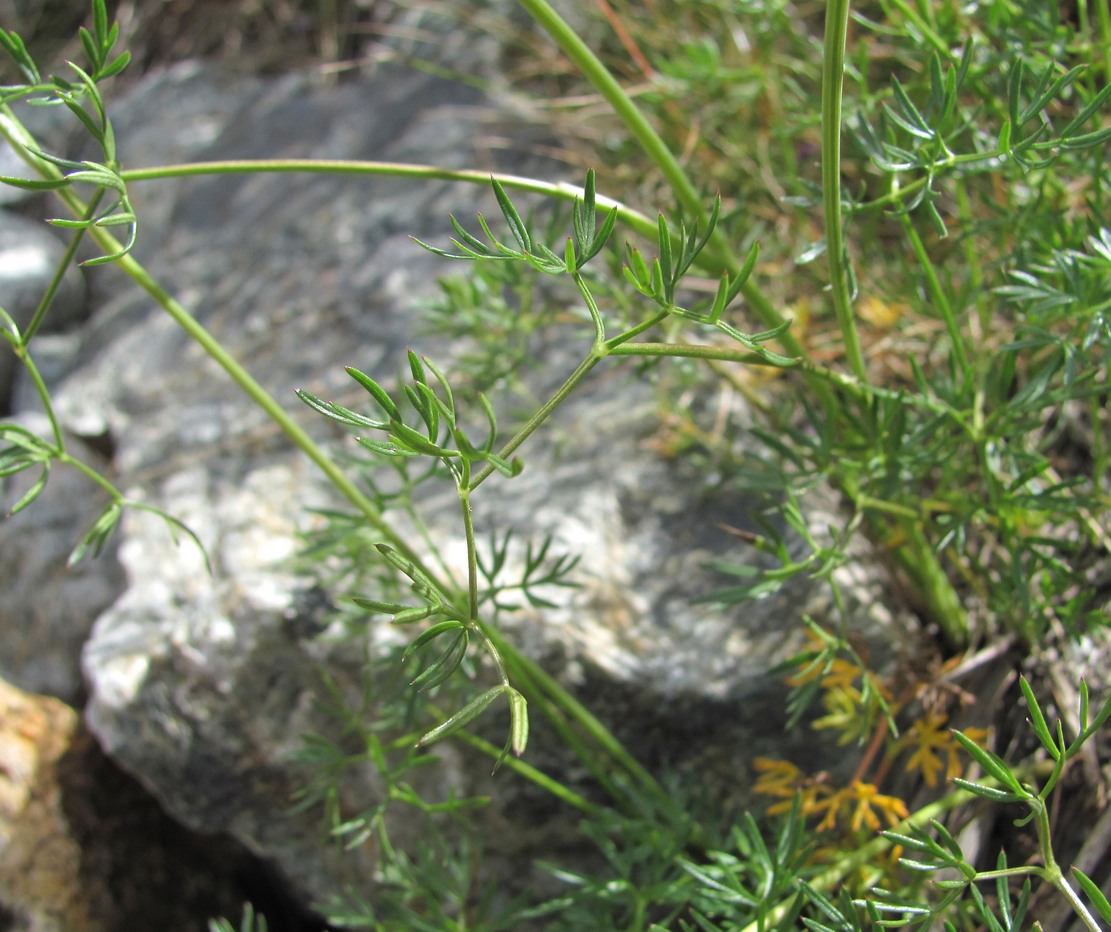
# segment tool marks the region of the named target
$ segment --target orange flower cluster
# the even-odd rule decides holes
[[[756,793],[780,799],[768,808],[769,815],[788,811],[795,796],[801,796],[801,810],[804,816],[822,816],[815,829],[819,832],[832,832],[840,826],[857,833],[863,827],[877,832],[882,826],[890,828],[909,815],[905,803],[897,797],[880,793],[874,784],[854,779],[846,788],[838,788],[828,782],[810,779],[794,765],[785,761],[757,757],[754,767],[761,774],[755,785]]]
[[[960,746],[948,725],[949,716],[940,703],[916,702],[932,689],[919,681],[896,697],[889,685],[876,677],[855,652],[844,653],[844,643],[817,628],[807,630],[808,649],[798,656],[797,670],[787,681],[797,689],[817,681],[822,691],[821,704],[825,712],[812,723],[812,728],[835,730],[840,744],[855,743],[865,748],[856,773],[846,786],[837,786],[827,774],[808,775],[788,761],[758,758],[754,765],[757,775],[754,792],[774,800],[768,808],[769,815],[788,811],[797,796],[803,816],[813,820],[815,832],[830,835],[855,835],[864,830],[873,832],[893,827],[910,814],[903,799],[880,791],[894,761],[905,757],[904,771],[917,774],[932,789],[962,773]],[[894,732],[895,717],[913,705],[921,711],[900,736]],[[982,745],[987,739],[986,729],[968,728],[963,733]]]

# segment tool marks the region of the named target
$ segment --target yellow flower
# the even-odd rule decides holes
[[[889,827],[908,817],[909,813],[905,804],[900,798],[879,793],[875,784],[854,781],[849,790],[856,802],[850,824],[851,830],[856,831],[865,826],[874,831],[878,831],[881,826],[881,821],[875,810],[879,811]]]
[[[862,744],[871,736],[875,723],[875,708],[864,704],[862,695],[856,688],[840,686],[824,693],[822,703],[826,710],[826,714],[813,722],[812,727],[816,729],[833,729],[839,732],[838,743],[844,745],[854,741]]]
[[[930,712],[923,718],[917,719],[908,731],[906,739],[914,744],[915,749],[906,765],[907,772],[919,770],[927,786],[934,787],[938,784],[938,776],[946,767],[946,762],[942,758],[942,754],[949,751],[954,743],[948,730],[942,731],[943,726],[948,722],[948,716],[942,713]]]
[[[806,817],[822,811],[823,805],[820,799],[831,792],[830,788],[821,782],[822,778],[809,777],[790,762],[759,757],[754,762],[754,767],[760,774],[753,787],[757,794],[780,799],[767,808],[768,815],[780,814],[790,810],[796,796],[800,801],[800,811]]]
[[[816,801],[809,814],[825,813],[823,817],[816,828],[817,832],[831,831],[836,828],[838,817],[843,805],[849,800],[848,790],[842,789],[831,793],[824,799]]]
[[[809,816],[820,810],[821,806],[820,797],[824,794],[829,792],[829,788],[816,784],[809,784],[796,791],[790,799],[784,799],[768,807],[767,812],[770,816],[786,813],[792,808],[794,796],[798,796],[800,800],[800,812],[805,816]]]
[[[951,780],[963,771],[959,754],[961,747],[947,727],[948,715],[938,712],[929,712],[922,718],[916,720],[905,736],[906,742],[916,747],[906,765],[906,771],[919,770],[927,786],[934,787],[938,784],[939,775],[944,772],[946,780]],[[987,730],[979,728],[970,728],[965,731],[966,735],[979,744],[986,740]]]
[[[798,792],[804,781],[804,776],[799,768],[787,761],[757,757],[754,762],[754,769],[761,774],[756,780],[753,788],[757,794],[782,798],[792,797]]]

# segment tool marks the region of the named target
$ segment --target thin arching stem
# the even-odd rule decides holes
[[[841,162],[841,121],[845,50],[850,6],[849,0],[829,0],[826,13],[822,90],[822,133],[821,156],[826,248],[832,300],[849,368],[854,376],[862,381],[866,379],[866,370],[853,315],[848,262],[845,249],[841,196],[840,166]]]

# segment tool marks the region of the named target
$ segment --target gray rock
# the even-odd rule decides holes
[[[116,541],[112,540],[97,560],[86,560],[67,568],[66,561],[83,532],[92,525],[106,503],[106,497],[91,481],[70,467],[54,467],[44,491],[30,507],[0,522],[0,586],[5,596],[0,602],[0,677],[25,690],[45,694],[79,705],[85,694],[79,655],[97,616],[115,601],[125,587],[124,575],[115,557]],[[5,511],[21,498],[39,474],[34,468],[19,474],[0,486],[0,507]],[[102,471],[108,463],[75,437],[67,438],[70,453]],[[41,435],[50,436],[44,417],[27,415],[19,423]]]
[[[276,861],[303,894],[315,895],[353,883],[370,871],[367,853],[345,856],[332,846],[320,845],[319,814],[286,815],[295,793],[308,782],[306,769],[291,762],[305,732],[329,730],[312,703],[321,686],[315,659],[281,623],[299,584],[281,566],[293,543],[297,480],[280,466],[250,470],[237,502],[225,475],[215,479],[203,465],[196,464],[165,481],[160,496],[209,543],[218,572],[209,577],[199,550],[175,547],[163,530],[137,515],[126,519],[120,556],[132,583],[122,598],[102,616],[83,656],[91,694],[85,718],[103,747],[180,822],[197,831],[226,831],[254,852]]]
[[[344,855],[321,843],[318,814],[286,812],[307,771],[291,759],[303,732],[336,729],[314,706],[323,670],[355,694],[363,667],[350,642],[305,626],[298,600],[313,583],[290,568],[309,507],[335,502],[305,459],[230,383],[225,374],[140,292],[105,276],[96,286],[104,299],[85,333],[81,361],[56,396],[68,427],[84,435],[110,437],[121,487],[186,521],[206,545],[213,571],[189,542],[177,547],[155,517],[133,512],[122,521],[118,548],[128,588],[99,618],[84,653],[89,725],[111,757],[140,780],[171,814],[197,831],[224,830],[277,864],[308,899],[322,899],[349,883],[366,890],[374,863],[368,849]],[[782,747],[780,683],[763,672],[790,647],[799,614],[823,611],[817,593],[804,584],[761,603],[723,611],[696,601],[717,583],[703,565],[708,558],[750,560],[754,555],[719,524],[743,524],[754,503],[735,493],[715,494],[692,469],[653,451],[653,388],[620,366],[602,367],[542,436],[525,446],[526,471],[512,482],[495,477],[475,497],[480,534],[514,528],[519,539],[550,534],[558,548],[582,555],[577,589],[552,592],[557,608],[524,612],[508,633],[534,655],[545,658],[647,761],[686,763],[725,787],[760,747]],[[446,241],[449,214],[496,213],[485,189],[392,179],[274,176],[201,178],[136,188],[144,238],[139,252],[152,271],[312,434],[349,450],[353,443],[294,400],[296,386],[326,397],[352,397],[345,363],[388,379],[412,344],[448,368],[460,348],[420,335],[413,320],[437,277],[457,271],[408,240]],[[121,152],[130,164],[180,159],[310,155],[475,166],[487,101],[457,84],[385,67],[368,80],[324,89],[299,76],[248,85],[241,100],[214,74],[181,69],[144,83],[114,107]],[[519,884],[528,846],[544,849],[563,819],[514,828],[513,785],[503,773],[491,819],[503,821],[490,846]],[[491,789],[487,763],[448,743],[422,788],[431,795]],[[464,554],[453,492],[446,489],[423,502],[432,535],[458,572]],[[545,366],[534,387],[540,393],[567,376],[586,344],[561,335],[536,346]],[[878,634],[887,623],[877,569],[849,589],[861,631]],[[372,805],[382,793],[374,774],[358,770],[342,786],[342,803],[350,812]],[[567,768],[540,736],[529,754]],[[521,170],[520,157],[498,167]]]
[[[305,643],[288,628],[300,593],[310,584],[287,568],[307,506],[330,501],[305,460],[176,326],[131,289],[122,289],[100,309],[87,331],[80,366],[55,398],[67,424],[84,434],[111,436],[121,483],[135,497],[155,502],[191,526],[205,543],[215,572],[209,577],[198,549],[175,545],[160,523],[147,514],[128,514],[120,530],[120,558],[129,578],[128,590],[99,620],[83,657],[90,694],[86,720],[108,753],[146,786],[168,811],[192,829],[228,831],[249,848],[275,862],[310,900],[368,880],[372,866],[367,852],[343,855],[321,841],[319,813],[287,814],[293,793],[307,782],[307,771],[290,761],[305,732],[335,729],[315,708],[322,668],[354,690],[362,670],[347,643]],[[414,296],[429,293],[444,264],[410,242],[409,234],[436,240],[448,231],[447,210],[468,214],[492,200],[485,188],[405,184],[393,179],[341,179],[277,175],[202,179],[141,187],[136,194],[140,215],[170,218],[150,267],[317,437],[336,437],[335,431],[296,400],[292,390],[302,384],[325,394],[346,381],[341,365],[394,372],[414,334]],[[135,90],[141,114],[133,125],[125,101],[118,109],[117,134],[130,163],[207,157],[327,155],[468,165],[483,111],[478,94],[452,83],[388,69],[372,83],[324,89],[298,76],[252,86],[224,112],[215,140],[179,131],[180,151],[150,122],[187,93],[205,96],[205,76],[182,67]],[[373,774],[361,773],[343,791],[350,808],[370,806],[382,789]],[[427,776],[433,796],[466,783],[448,748],[444,765]],[[182,110],[208,118],[221,107],[200,103]],[[218,101],[224,100],[219,76],[212,76]]]

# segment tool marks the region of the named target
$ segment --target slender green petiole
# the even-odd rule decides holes
[[[54,274],[23,334],[23,342],[24,346],[30,343],[53,302],[67,270],[74,258],[85,233],[84,229],[77,229],[58,263]],[[104,193],[103,189],[98,189],[90,199],[87,210],[82,219],[87,221],[93,218]]]
[[[498,452],[502,458],[509,459],[520,447],[550,416],[582,381],[594,366],[605,357],[605,352],[592,351],[544,405],[535,412],[517,432]],[[495,470],[493,466],[487,465],[477,473],[470,483],[470,490],[475,489],[487,479]]]
[[[489,186],[493,179],[506,188],[534,193],[567,201],[583,197],[582,187],[562,182],[553,183],[511,174],[470,170],[451,170],[428,165],[365,160],[311,159],[252,159],[248,160],[229,160],[174,164],[123,171],[120,176],[128,183],[185,177],[236,174],[276,174],[305,173],[319,175],[378,176],[404,177],[428,181],[441,180]],[[595,200],[600,211],[616,208],[619,221],[629,228],[647,237],[656,237],[657,221],[617,201],[598,194]]]
[[[946,326],[957,365],[962,375],[969,370],[969,362],[964,343],[964,337],[959,328],[950,302],[939,279],[935,268],[917,230],[906,213],[901,213],[899,218],[903,231],[909,241],[925,277],[926,289],[935,309],[941,316]]]
[[[844,74],[844,60],[850,5],[849,0],[829,0],[826,12],[822,88],[822,125],[821,160],[825,226],[826,252],[830,277],[831,297],[850,371],[859,380],[866,381],[866,370],[853,314],[842,214],[840,169],[841,165],[841,117]]]
[[[600,818],[605,810],[551,777],[517,757],[504,755],[502,749],[463,729],[455,735],[458,739],[491,757],[548,792],[558,799],[592,818]]]
[[[47,418],[51,426],[57,456],[60,460],[66,453],[66,446],[65,437],[51,400],[49,390],[43,377],[29,350],[28,339],[24,334],[21,344],[14,350],[32,381]]]

